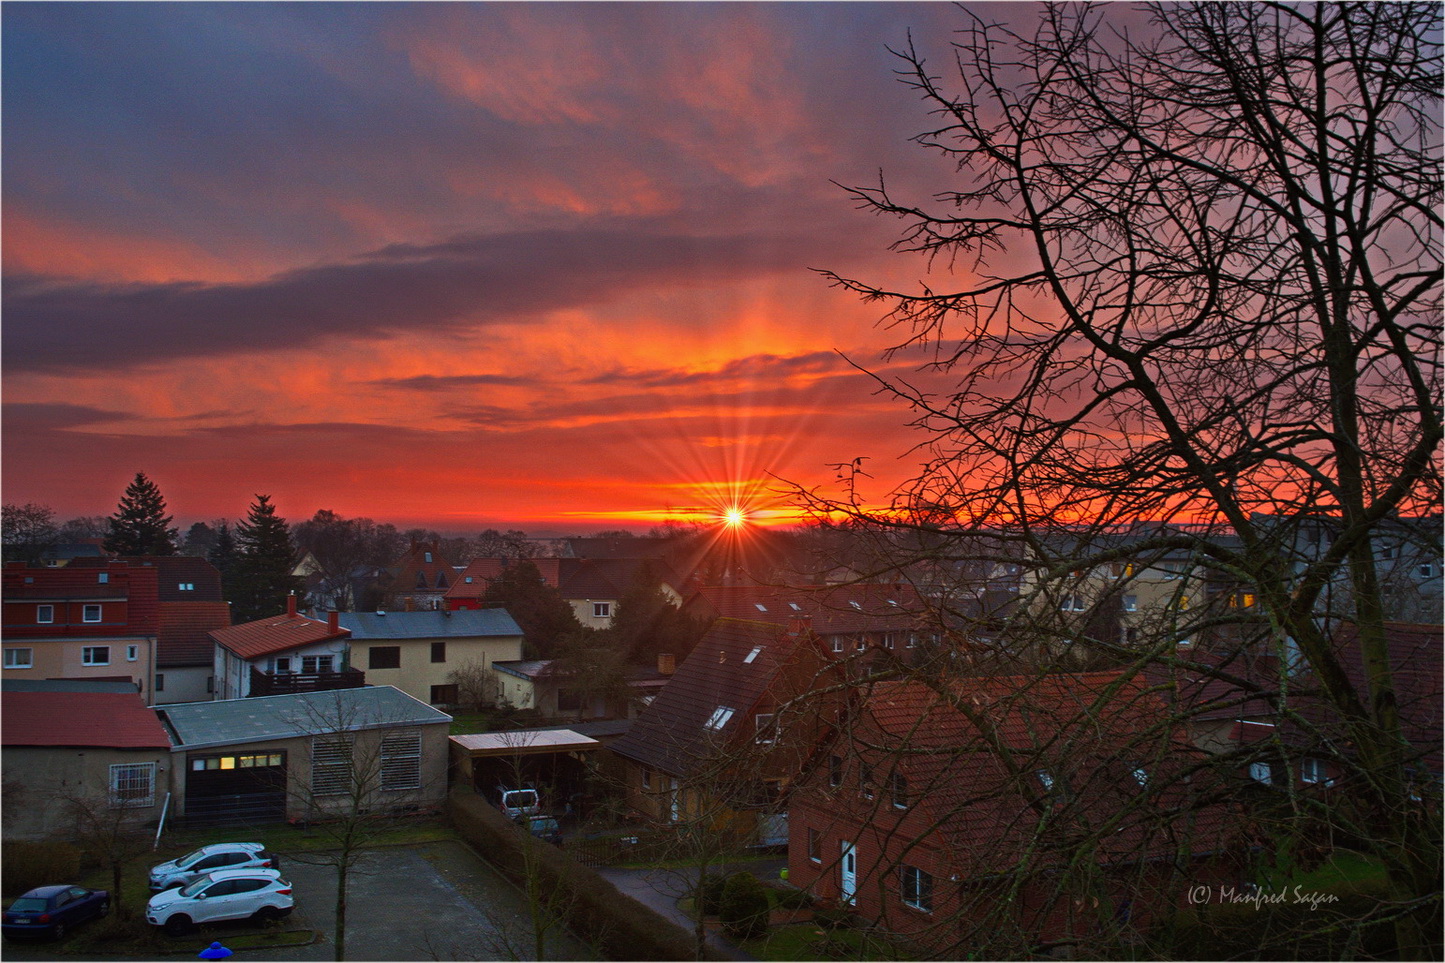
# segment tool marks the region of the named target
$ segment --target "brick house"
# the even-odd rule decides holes
[[[789,872],[793,884],[852,907],[861,918],[913,940],[946,959],[970,952],[998,959],[1069,943],[1086,945],[1091,935],[1114,926],[1145,926],[1160,910],[1183,904],[1186,887],[1232,878],[1230,822],[1219,804],[1192,805],[1213,782],[1194,769],[1198,754],[1173,727],[1158,725],[1166,710],[1141,680],[1105,673],[962,679],[929,684],[913,679],[878,682],[863,694],[855,711],[811,761],[790,798]]]

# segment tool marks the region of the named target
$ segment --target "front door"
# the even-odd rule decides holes
[[[849,841],[841,841],[840,878],[840,898],[843,903],[851,905],[855,900],[857,884],[856,845]]]

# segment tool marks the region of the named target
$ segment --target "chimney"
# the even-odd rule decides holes
[[[288,617],[293,617],[297,616],[297,600],[294,591],[287,595],[287,613]]]
[[[657,670],[660,675],[670,676],[675,673],[676,666],[674,653],[659,653],[657,661]]]
[[[339,611],[333,610],[328,613],[328,625],[330,632],[335,633],[339,632]]]

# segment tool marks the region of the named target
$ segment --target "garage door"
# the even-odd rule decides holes
[[[252,752],[231,754],[191,754],[187,758],[186,799],[185,819],[188,825],[206,825],[227,822],[253,824],[276,822],[284,819],[286,807],[286,753],[282,750],[260,750]]]

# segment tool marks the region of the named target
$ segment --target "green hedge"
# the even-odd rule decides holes
[[[738,872],[728,877],[723,889],[718,916],[726,934],[736,940],[752,940],[767,933],[771,904],[766,891],[756,876],[747,872]]]
[[[609,960],[683,960],[696,958],[692,934],[620,892],[595,872],[572,859],[562,851],[523,832],[469,789],[457,789],[448,798],[447,811],[457,831],[499,871],[526,889],[529,863],[542,892],[550,893],[554,904],[565,916],[571,931],[594,946]],[[709,948],[707,959],[728,959]]]

